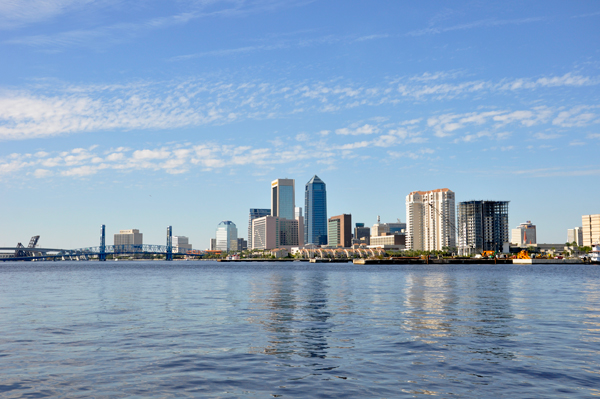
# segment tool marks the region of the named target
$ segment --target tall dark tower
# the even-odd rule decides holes
[[[315,174],[305,186],[305,204],[304,239],[305,244],[327,245],[327,213],[326,184]]]

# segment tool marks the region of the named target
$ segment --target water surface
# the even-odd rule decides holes
[[[163,397],[259,398],[416,397],[426,394],[444,397],[600,397],[600,270],[599,266],[509,265],[372,265],[287,263],[137,262],[49,262],[0,264],[0,397]]]

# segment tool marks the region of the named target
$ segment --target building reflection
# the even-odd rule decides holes
[[[508,339],[516,334],[512,321],[515,317],[511,304],[512,297],[509,280],[504,275],[500,278],[461,278],[457,280],[456,271],[429,273],[411,273],[406,279],[406,315],[404,327],[414,338],[430,343],[438,343],[442,341],[447,345],[464,345],[468,341],[468,350],[472,353],[479,353],[495,357],[514,358],[515,354],[508,348]]]
[[[296,275],[285,273],[273,273],[266,284],[254,284],[250,302],[254,305],[250,322],[260,324],[267,333],[267,343],[261,350],[263,353],[291,360],[294,355],[308,358],[323,359],[327,357],[329,346],[327,338],[331,331],[330,313],[328,311],[328,294],[327,273],[319,271],[299,274],[304,278],[300,281]],[[320,362],[313,365],[318,366]]]

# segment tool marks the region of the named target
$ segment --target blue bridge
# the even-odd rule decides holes
[[[172,226],[167,227],[167,241],[166,245],[158,245],[144,244],[136,245],[132,244],[126,245],[105,245],[105,225],[101,226],[100,246],[74,249],[44,248],[37,247],[37,243],[39,236],[32,237],[28,247],[24,247],[20,242],[16,247],[0,247],[0,251],[5,251],[2,255],[0,252],[0,261],[12,261],[57,260],[84,260],[97,259],[104,262],[108,256],[116,257],[128,255],[136,256],[155,255],[164,255],[166,260],[172,260],[174,255],[183,255],[193,257],[201,257],[205,255],[204,251],[191,250],[184,253],[173,253],[172,240]]]

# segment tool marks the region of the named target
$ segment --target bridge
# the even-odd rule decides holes
[[[0,256],[0,261],[25,261],[48,260],[89,260],[96,257],[99,261],[105,261],[109,255],[115,256],[132,255],[140,256],[149,255],[165,255],[165,259],[169,261],[173,259],[173,255],[181,255],[197,257],[203,256],[206,252],[196,250],[188,251],[184,253],[173,253],[172,240],[172,226],[167,227],[167,241],[166,245],[155,245],[147,244],[105,245],[105,225],[101,225],[100,246],[74,249],[46,248],[37,247],[39,236],[32,237],[28,247],[24,247],[20,242],[16,247],[0,247],[0,252],[4,251],[4,256]]]

